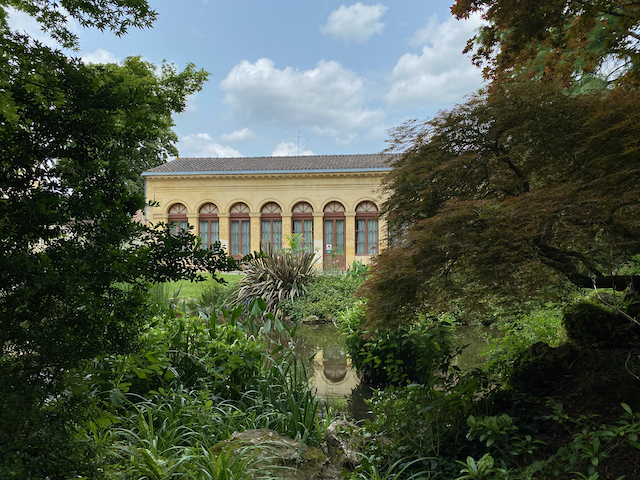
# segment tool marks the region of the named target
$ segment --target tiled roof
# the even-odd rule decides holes
[[[245,157],[223,158],[178,158],[142,173],[144,176],[182,174],[208,174],[253,173],[315,171],[331,172],[338,171],[384,171],[390,169],[389,162],[396,157],[392,154],[359,154],[357,155],[322,155],[278,157]]]

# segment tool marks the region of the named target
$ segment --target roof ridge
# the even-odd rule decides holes
[[[325,154],[303,155],[297,155],[275,156],[271,155],[253,156],[225,157],[184,157],[180,156],[173,158],[176,159],[194,160],[201,159],[244,159],[253,158],[268,159],[302,158],[325,157],[344,157],[367,156],[397,155],[395,153],[391,153],[379,152],[380,153],[358,154]]]
[[[389,159],[397,155],[390,153],[377,153],[373,154],[347,154],[315,155],[283,156],[245,157],[178,157],[157,167],[151,169],[144,173],[194,173],[265,172],[272,172],[279,171],[283,172],[338,171],[368,171],[377,170],[384,171],[389,169]]]

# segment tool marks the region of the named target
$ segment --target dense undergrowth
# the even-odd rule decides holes
[[[39,453],[59,436],[60,448],[47,457],[4,456],[0,478],[213,479],[278,478],[278,472],[264,466],[270,451],[233,450],[225,442],[235,432],[264,428],[322,449],[325,430],[335,415],[309,385],[308,365],[294,355],[298,321],[304,318],[334,319],[344,337],[344,346],[361,378],[376,388],[369,404],[372,414],[354,434],[360,465],[344,472],[344,478],[357,480],[410,479],[457,480],[503,479],[511,480],[640,478],[640,348],[636,348],[639,332],[633,320],[638,304],[634,296],[577,293],[563,303],[540,304],[526,313],[500,315],[492,327],[500,333],[488,344],[482,363],[464,371],[455,365],[462,348],[454,339],[460,317],[421,315],[393,330],[372,330],[366,325],[364,302],[353,295],[366,276],[366,268],[355,264],[346,274],[311,276],[299,296],[269,311],[263,299],[255,298],[228,311],[238,287],[213,284],[191,310],[163,301],[153,321],[140,333],[135,354],[101,356],[66,375],[66,394],[50,400],[36,426],[30,448]],[[47,416],[47,408],[74,416],[74,429],[61,436],[55,426],[66,419]],[[37,476],[53,465],[62,474]]]
[[[99,357],[67,375],[68,397],[52,400],[52,404],[82,399],[84,416],[76,419],[77,430],[69,447],[87,455],[85,461],[61,465],[59,470],[66,474],[52,478],[167,479],[172,478],[211,479],[248,479],[265,474],[264,455],[226,450],[218,446],[235,432],[251,429],[267,428],[312,446],[320,446],[329,417],[327,409],[310,386],[306,367],[287,346],[275,348],[266,338],[269,329],[278,329],[290,337],[293,331],[288,331],[271,315],[265,314],[264,303],[257,301],[248,306],[246,315],[241,315],[241,308],[209,317],[179,316],[174,309],[162,310],[140,335],[137,354]],[[37,466],[3,463],[2,478],[40,478]],[[68,455],[60,461],[69,461]]]
[[[335,321],[340,314],[357,303],[355,294],[359,286],[364,282],[368,269],[357,261],[343,274],[330,273],[326,274],[317,274],[307,286],[305,294],[294,301],[283,302],[282,311],[284,316],[294,321],[310,320]]]
[[[640,368],[637,324],[628,318],[635,307],[634,296],[625,295],[586,295],[581,293],[567,300],[565,307],[556,303],[539,306],[528,313],[504,317],[493,326],[502,334],[489,343],[484,362],[471,369],[462,371],[450,361],[457,353],[450,336],[454,333],[449,319],[421,317],[405,328],[389,332],[367,331],[362,307],[349,310],[341,315],[340,323],[353,364],[365,378],[373,378],[379,387],[370,403],[374,417],[362,426],[360,446],[364,461],[351,475],[352,479],[393,478],[450,479],[569,479],[640,478],[640,412]]]

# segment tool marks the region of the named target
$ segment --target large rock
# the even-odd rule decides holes
[[[352,469],[360,464],[360,457],[358,453],[357,445],[358,433],[361,428],[345,420],[337,420],[330,424],[325,433],[325,442],[327,446],[330,461],[334,465]]]
[[[319,450],[283,436],[272,430],[266,429],[260,429],[235,432],[229,439],[215,445],[212,450],[214,454],[229,450],[235,455],[245,455],[259,459],[258,470],[264,472],[268,471],[271,477],[286,480],[340,480],[342,468],[332,465],[326,455]]]
[[[529,348],[529,358],[513,369],[511,380],[511,385],[519,390],[536,395],[544,395],[549,393],[556,384],[564,381],[571,365],[579,355],[579,350],[571,344],[567,343],[554,348],[543,342],[537,342]]]

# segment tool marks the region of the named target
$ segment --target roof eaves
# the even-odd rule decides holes
[[[351,173],[374,172],[384,172],[391,171],[392,167],[373,167],[371,168],[332,169],[286,170],[251,170],[229,171],[186,171],[144,172],[140,175],[144,177],[151,176],[182,176],[205,175],[246,175],[269,174],[284,174],[317,173]]]

